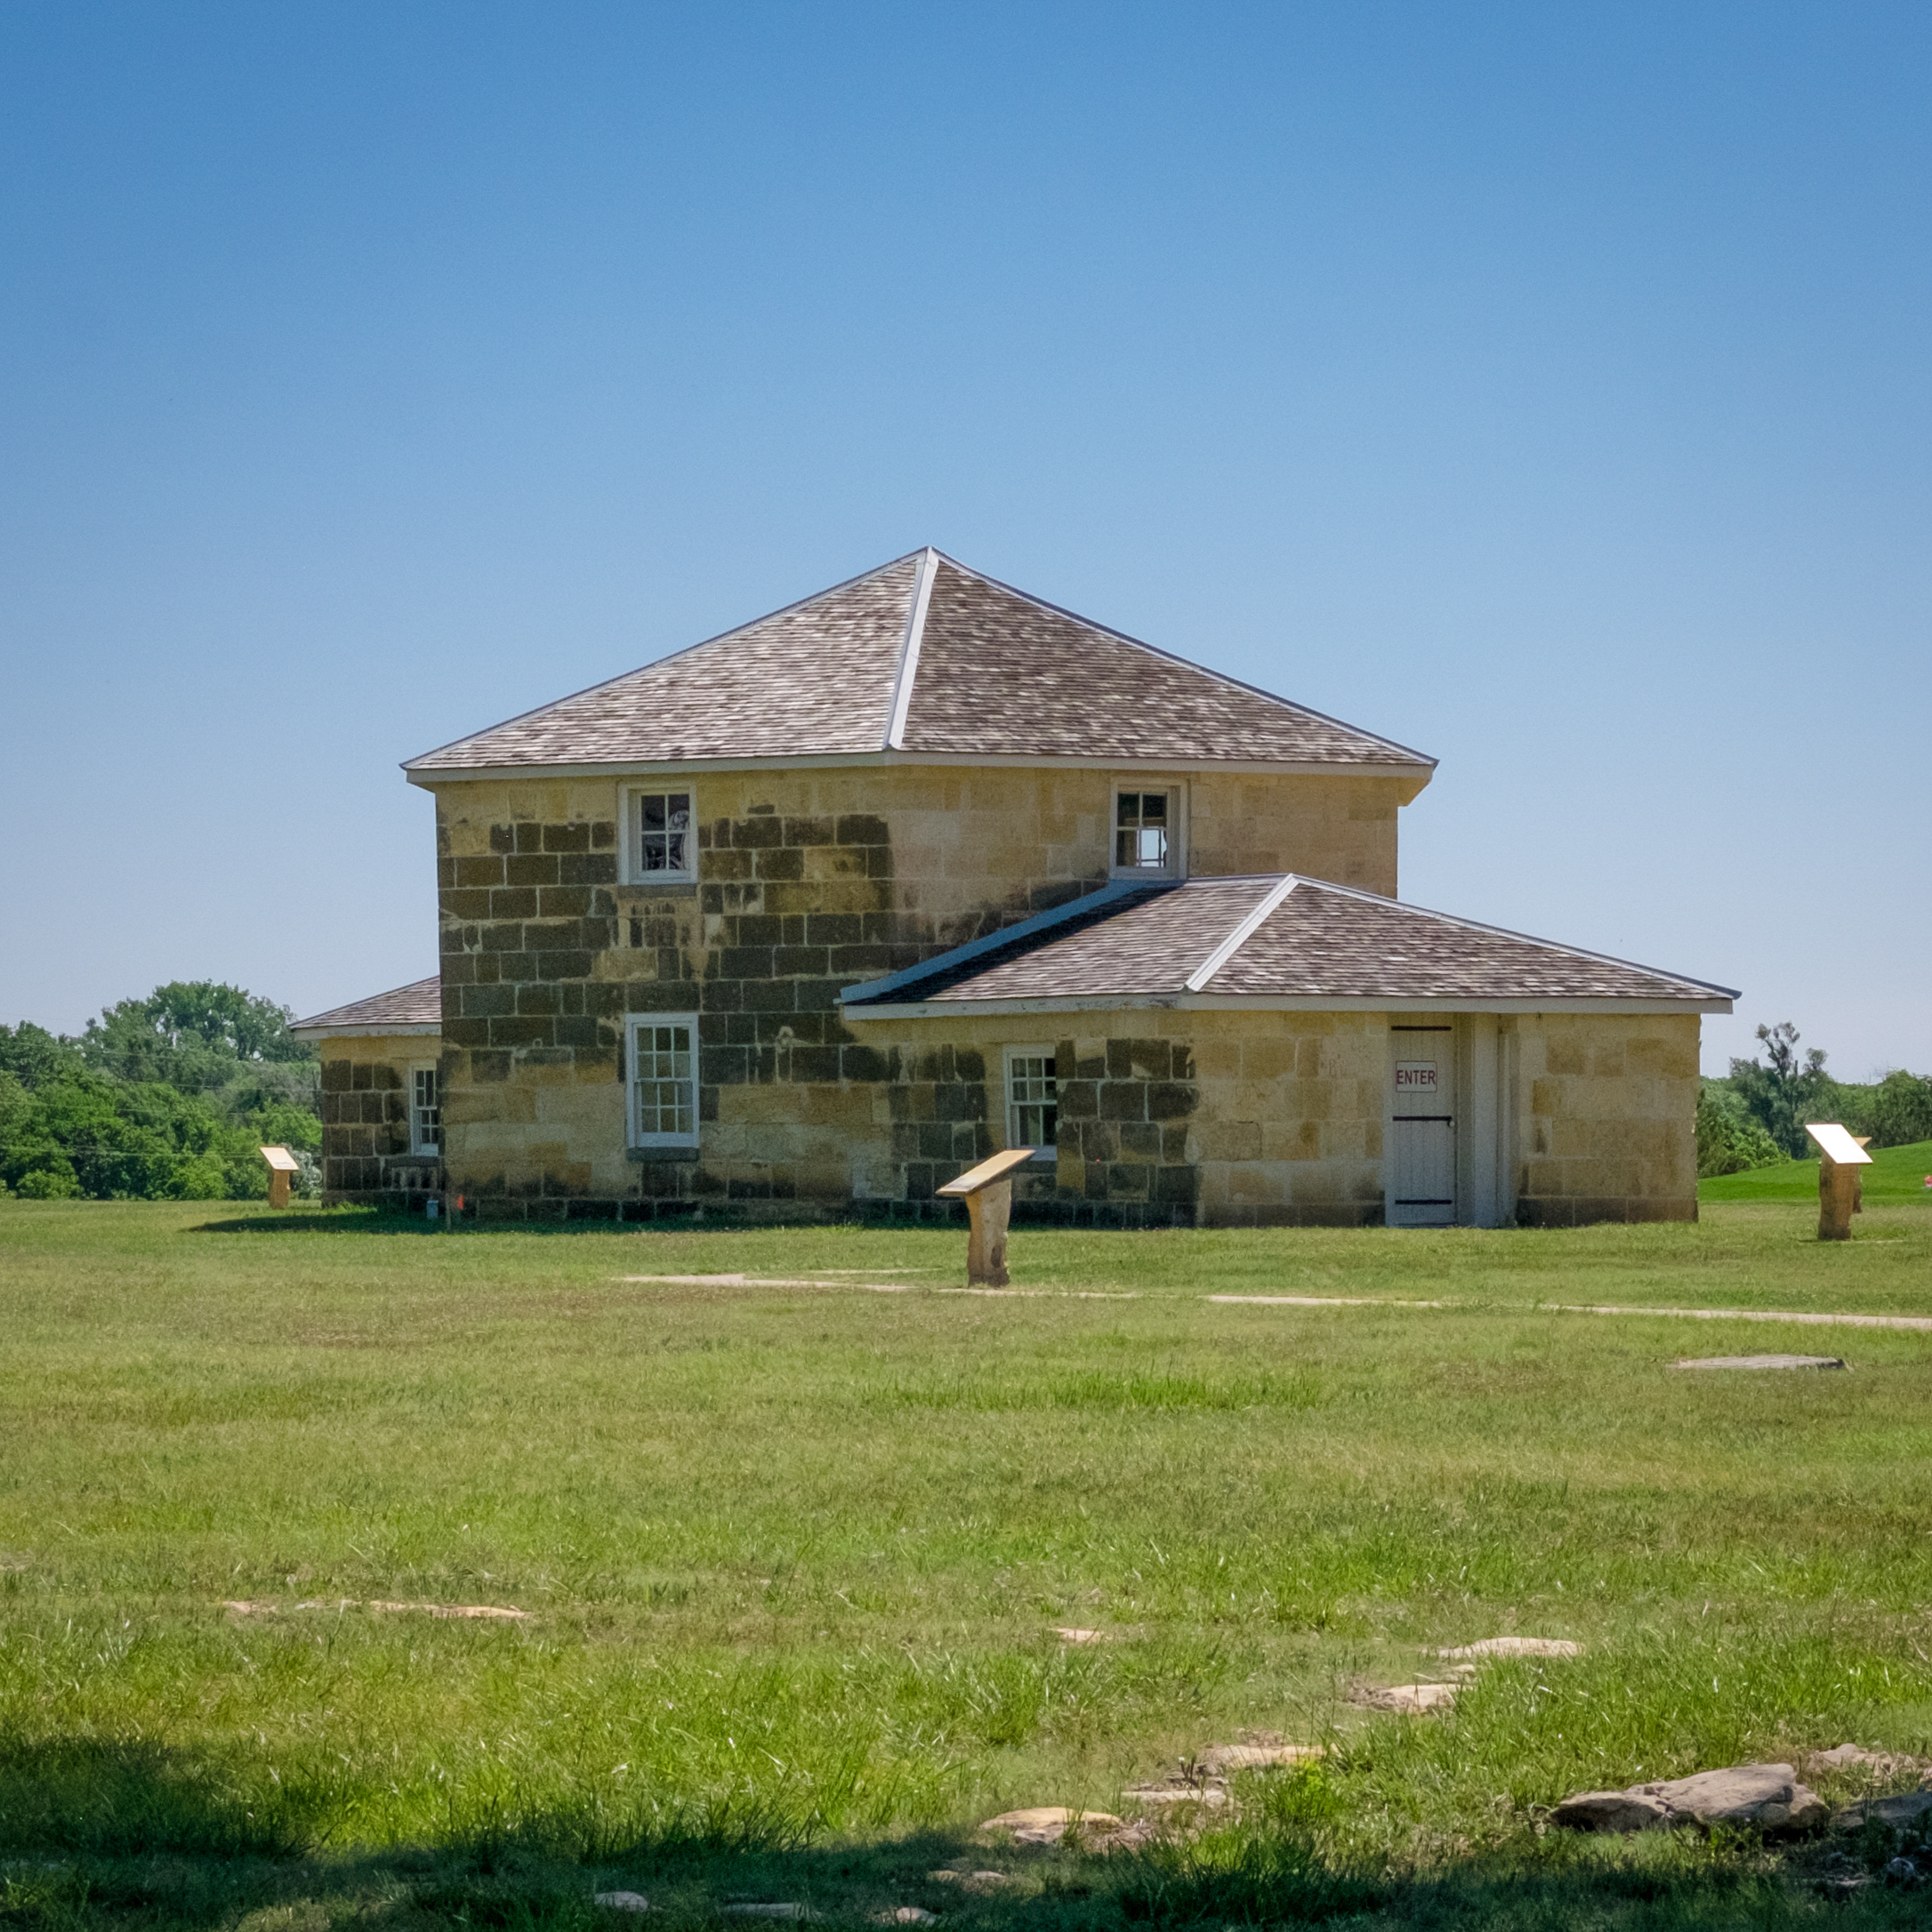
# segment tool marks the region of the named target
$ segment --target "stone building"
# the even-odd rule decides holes
[[[302,1020],[291,1030],[317,1046],[320,1061],[324,1187],[330,1201],[415,1203],[443,1189],[439,1091],[441,1043],[440,981],[435,977]]]
[[[1729,1010],[1729,990],[1410,906],[1397,898],[1398,817],[1431,777],[1433,760],[1057,609],[927,549],[668,658],[409,761],[407,777],[436,795],[441,958],[439,1059],[433,1076],[447,1187],[485,1217],[643,1219],[719,1206],[750,1214],[931,1212],[937,1186],[997,1147],[1034,1146],[1018,1212],[1112,1223],[1498,1223],[1694,1218],[1699,1014]],[[363,1041],[326,1147],[331,1192],[350,1198],[385,1178],[400,1119],[356,1094],[398,1094],[426,1036],[335,1034]]]

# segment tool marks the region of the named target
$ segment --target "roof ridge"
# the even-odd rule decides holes
[[[1236,923],[1183,984],[1185,992],[1199,993],[1294,889],[1300,880],[1292,872],[1284,874]]]
[[[634,676],[731,638],[861,583],[881,575],[922,553],[917,550],[895,558],[706,638],[625,671],[475,730],[401,762],[400,769],[407,771],[468,741],[503,729],[616,685]]]
[[[888,718],[883,750],[902,750],[907,714],[917,676],[924,628],[940,553],[929,544],[922,551],[908,612],[907,624]]]
[[[1708,982],[1672,970],[1660,968],[1429,908],[1361,888],[1304,876],[1302,882],[1317,889],[1387,906],[1466,930],[1508,938],[1571,956],[1701,988],[1735,999],[1742,996],[1741,990]]]
[[[1037,608],[1081,624],[1169,663],[1193,671],[1308,718],[1316,719],[1414,760],[1433,769],[1440,763],[1437,758],[1263,688],[1155,645],[980,571],[946,552],[938,552],[938,558],[963,573]]]

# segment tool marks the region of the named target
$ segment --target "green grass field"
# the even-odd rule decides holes
[[[1789,1162],[1703,1181],[1698,1189],[1702,1202],[1816,1200],[1819,1163],[1815,1160]],[[1932,1188],[1925,1185],[1932,1173],[1932,1142],[1923,1142],[1873,1151],[1872,1163],[1864,1175],[1865,1198],[1871,1202],[1932,1203]]]
[[[1551,1232],[1015,1233],[1015,1296],[956,1294],[964,1235],[933,1229],[439,1234],[359,1215],[198,1204],[0,1204],[0,1921],[24,1926],[608,1925],[593,1888],[640,1889],[673,1932],[736,1900],[797,1901],[847,1924],[909,1904],[966,1928],[1330,1921],[1520,1927],[1921,1923],[1928,1896],[1883,1881],[1836,1899],[1830,1847],[1667,1837],[1578,1840],[1540,1822],[1566,1792],[1857,1741],[1932,1756],[1932,1332],[1564,1312],[1600,1307],[1932,1314],[1932,1216],[1872,1186],[1852,1243],[1818,1244],[1808,1199],[1714,1203],[1700,1225]],[[1122,1807],[1122,1788],[1247,1730],[1330,1747],[1317,1768],[1251,1777],[1236,1823],[1133,1854],[1018,1849],[981,1841],[977,1822],[1016,1804]],[[1375,1716],[1354,1695],[1441,1672],[1432,1648],[1509,1632],[1578,1639],[1580,1659],[1487,1665],[1446,1717]],[[1846,1355],[1852,1373],[1686,1373],[1678,1357],[1767,1350]],[[450,1620],[377,1603],[516,1606],[526,1620]],[[983,1897],[927,1875],[956,1863],[1011,1876]],[[1212,1301],[1212,1294],[1360,1298],[1349,1307]],[[624,1280],[676,1274],[775,1276],[792,1284]]]

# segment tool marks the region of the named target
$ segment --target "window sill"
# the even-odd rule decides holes
[[[619,890],[632,893],[682,895],[694,892],[698,882],[695,874],[648,874],[620,881]]]
[[[626,1148],[626,1158],[632,1163],[695,1163],[700,1158],[700,1149],[696,1145],[686,1146],[632,1147]]]

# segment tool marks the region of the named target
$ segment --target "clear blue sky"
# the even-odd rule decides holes
[[[1850,1078],[1896,1062],[1932,1071],[1928,758],[1932,12],[1922,5],[777,6],[11,4],[0,12],[0,1016],[65,1027],[165,978],[218,976],[312,1010],[434,970],[431,809],[398,760],[690,642],[928,541],[1049,599],[1439,755],[1438,778],[1404,817],[1405,898],[1744,987],[1737,1018],[1706,1023],[1708,1068],[1787,1017]]]

